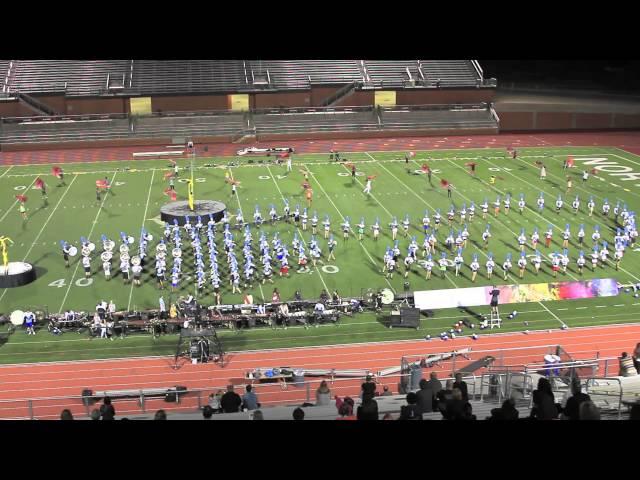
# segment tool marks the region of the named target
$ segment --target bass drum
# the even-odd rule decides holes
[[[19,310],[15,310],[17,311],[12,312],[10,316],[10,322],[15,326],[20,326],[23,324],[24,320],[24,312]]]
[[[69,256],[74,257],[78,254],[78,250],[77,247],[73,246],[69,248]]]

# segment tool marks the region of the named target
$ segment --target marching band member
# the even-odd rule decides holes
[[[522,228],[520,234],[517,239],[520,247],[520,251],[525,251],[525,247],[527,239],[524,228]]]
[[[519,271],[519,278],[523,278],[527,263],[526,256],[525,252],[521,252],[521,253],[520,257],[518,261]]]
[[[539,212],[541,213],[544,209],[544,207],[545,201],[543,192],[540,192],[540,194],[537,200],[537,204]]]
[[[483,233],[482,234],[482,238],[484,242],[485,247],[488,247],[489,241],[489,240],[491,237],[490,228],[490,224],[487,224],[487,225]]]
[[[314,213],[311,219],[312,233],[313,234],[315,235],[317,232],[317,228],[319,220],[318,218],[317,211],[314,211]]]
[[[498,217],[500,211],[501,201],[499,194],[493,204],[494,206],[494,217]]]
[[[542,259],[540,252],[536,250],[534,258],[532,259],[532,263],[533,263],[536,275],[538,275],[540,270]]]
[[[453,234],[453,230],[450,230],[449,234],[448,235],[445,240],[445,243],[448,249],[451,251],[453,250],[454,238]]]
[[[404,236],[407,237],[408,235],[410,225],[410,221],[409,216],[410,215],[406,214],[404,219],[402,223],[403,225]]]
[[[593,247],[593,251],[591,255],[592,259],[592,271],[595,271],[598,261],[599,257],[598,247],[596,243],[596,246]]]
[[[415,261],[413,256],[409,255],[407,256],[406,256],[404,260],[405,270],[404,278],[407,278],[410,272],[412,266],[414,262]]]
[[[374,241],[377,241],[379,236],[380,230],[379,220],[380,219],[376,218],[376,222],[372,225],[373,235]]]
[[[520,199],[518,202],[518,206],[520,214],[522,215],[524,211],[526,203],[525,202],[525,198],[523,193],[520,194]]]
[[[357,224],[358,230],[358,237],[360,241],[364,238],[363,237],[365,229],[365,222],[364,217],[361,217],[360,221],[361,222]]]
[[[455,214],[455,206],[452,204],[450,207],[448,213],[447,211],[448,226],[451,227],[454,220]]]
[[[576,215],[578,213],[580,204],[579,196],[576,196],[575,200],[572,203],[572,207],[574,211],[574,215]]]
[[[120,269],[121,270],[125,285],[129,282],[130,277],[129,276],[130,266],[129,261],[129,257],[127,256],[123,258],[121,258]]]
[[[556,211],[556,212],[559,216],[561,210],[563,206],[563,201],[561,195],[558,195],[558,198],[555,203]]]
[[[553,233],[553,229],[552,225],[549,225],[547,230],[545,233],[545,244],[546,248],[550,248],[552,241]]]
[[[301,215],[301,220],[302,230],[305,231],[306,231],[307,227],[308,219],[307,207],[306,209],[305,207]]]
[[[594,231],[592,234],[592,240],[596,246],[601,237],[598,224],[594,226]]]
[[[137,263],[133,263],[131,270],[133,274],[133,284],[137,286],[141,286],[141,281],[140,279],[142,270],[142,266],[141,265]]]
[[[563,233],[563,248],[565,248],[569,247],[569,240],[571,236],[570,229],[570,225],[568,224],[566,224],[565,229]]]
[[[510,194],[507,194],[504,200],[504,203],[505,215],[508,215],[510,210],[511,198]]]
[[[488,209],[488,201],[486,197],[485,198],[482,204],[480,205],[482,210],[482,217],[484,221],[487,217]]]
[[[441,221],[441,216],[440,209],[437,209],[434,215],[434,229],[436,232],[440,229],[439,228]]]
[[[426,271],[426,280],[428,280],[431,278],[432,270],[433,266],[434,268],[434,264],[431,253],[429,254],[426,261],[425,262],[424,267]]]
[[[425,234],[426,234],[430,227],[430,221],[431,221],[429,217],[428,210],[425,210],[425,212],[424,216],[422,220],[423,224],[423,230]]]
[[[607,263],[609,252],[607,248],[609,244],[605,241],[603,241],[602,244],[602,248],[600,251],[600,256],[601,266],[604,268]]]
[[[502,266],[504,274],[504,279],[506,282],[508,275],[509,275],[512,268],[511,258],[511,253],[507,253],[505,260]]]
[[[423,258],[430,254],[431,252],[431,248],[428,235],[426,233],[424,238],[423,245],[423,250],[422,254]]]
[[[299,204],[296,204],[293,215],[294,219],[294,222],[297,223],[300,221],[300,208]]]
[[[389,225],[391,228],[392,236],[392,240],[396,240],[397,236],[398,229],[398,225],[397,218],[395,217],[393,217],[393,219],[391,223]]]
[[[458,277],[459,275],[460,269],[464,263],[464,259],[462,255],[462,248],[458,248],[457,254],[454,259],[455,271],[455,276]]]
[[[487,278],[490,279],[492,278],[493,269],[495,268],[495,263],[493,259],[493,257],[491,253],[488,254],[488,259],[486,263],[487,274]]]
[[[470,266],[472,273],[471,280],[474,284],[480,267],[478,260],[478,255],[474,253],[473,256]]]
[[[620,263],[622,258],[624,254],[624,250],[623,249],[622,244],[617,244],[616,247],[614,254],[615,266],[616,270],[619,270]]]
[[[439,261],[439,265],[441,273],[442,278],[445,278],[447,266],[447,260],[446,258],[447,256],[445,252],[442,252],[441,257]]]
[[[610,206],[607,199],[605,197],[602,207],[602,212],[603,216],[608,217],[610,210]]]
[[[460,218],[460,223],[463,224],[465,223],[466,219],[467,210],[466,207],[466,203],[463,203],[461,209],[459,210]]]
[[[288,200],[284,199],[283,198],[284,204],[284,216],[285,222],[287,222],[288,223],[290,219],[290,206]]]
[[[388,245],[383,256],[383,264],[382,273],[386,272],[388,266],[388,262],[391,257],[392,259],[392,251],[391,249]]]
[[[455,244],[456,248],[461,248],[463,244],[463,240],[462,233],[459,229],[457,236],[455,238]]]
[[[580,227],[577,235],[578,239],[578,244],[581,246],[583,243],[585,235],[584,226],[584,224],[580,224]]]
[[[567,274],[567,268],[570,262],[569,256],[568,253],[568,249],[564,249],[562,255],[560,256],[560,260],[562,267],[563,274]]]
[[[108,261],[103,261],[103,263],[102,265],[105,277],[105,278],[108,282],[111,278],[111,262],[110,260]]]
[[[585,258],[584,257],[584,252],[580,250],[579,257],[577,260],[578,271],[581,276],[583,273],[583,268],[586,262]]]
[[[558,254],[556,253],[558,252],[554,252],[551,257],[552,263],[553,278],[557,277],[557,273],[559,270],[560,259]]]
[[[329,236],[330,230],[331,225],[330,220],[328,215],[325,215],[325,218],[323,222],[324,228],[324,237],[326,240]]]
[[[468,230],[468,226],[465,224],[464,226],[461,234],[462,238],[462,245],[465,249],[467,246],[467,244],[470,234]]]
[[[473,201],[471,201],[471,203],[469,207],[469,222],[472,223],[475,215],[475,205]]]
[[[534,230],[531,237],[532,248],[534,251],[537,250],[537,246],[539,241],[539,235],[538,228],[534,228]]]
[[[393,257],[389,257],[387,261],[386,267],[387,273],[386,277],[389,278],[393,278],[393,273],[395,269],[396,263],[396,262]]]
[[[595,203],[593,199],[593,196],[590,196],[587,205],[589,212],[589,216],[590,218],[593,214],[594,209],[595,207]]]
[[[61,246],[62,248],[62,252],[65,263],[65,267],[69,269],[69,257],[71,245],[64,241],[60,241]]]
[[[85,274],[85,278],[89,278],[91,275],[91,269],[90,258],[88,255],[86,256],[83,255],[82,262],[84,268]]]

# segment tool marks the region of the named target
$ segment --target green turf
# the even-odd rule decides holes
[[[640,181],[627,180],[603,171],[583,185],[580,179],[583,156],[603,158],[619,166],[604,169],[640,171],[640,157],[621,150],[602,147],[567,147],[559,148],[521,148],[519,160],[506,159],[499,149],[418,152],[407,172],[403,152],[377,152],[345,154],[364,175],[375,174],[372,197],[362,195],[366,176],[359,176],[354,185],[344,165],[328,162],[328,155],[295,155],[294,172],[287,175],[284,166],[243,161],[232,172],[241,182],[237,199],[223,181],[225,169],[205,167],[209,162],[221,167],[236,159],[226,158],[198,159],[196,197],[224,200],[232,214],[240,207],[248,220],[258,204],[266,218],[271,202],[281,211],[284,197],[304,207],[299,164],[307,164],[312,173],[310,181],[314,191],[313,207],[321,219],[329,213],[334,235],[338,241],[337,258],[325,272],[320,267],[309,274],[296,274],[250,290],[254,297],[269,299],[274,285],[286,300],[299,287],[305,297],[317,297],[322,289],[338,289],[342,296],[359,296],[364,289],[390,287],[402,293],[404,280],[400,274],[388,280],[380,273],[385,246],[392,244],[388,224],[393,215],[401,221],[408,212],[413,223],[410,233],[423,243],[421,220],[425,209],[440,209],[444,220],[438,236],[440,247],[449,229],[445,218],[450,202],[438,182],[443,177],[455,185],[453,201],[457,205],[475,200],[477,211],[475,222],[469,225],[472,243],[464,252],[467,265],[473,252],[478,254],[482,269],[476,284],[471,283],[468,266],[459,278],[448,272],[447,277],[425,280],[422,268],[415,268],[407,280],[412,290],[440,289],[497,283],[536,283],[553,281],[547,261],[541,274],[534,276],[531,264],[523,280],[513,277],[505,282],[498,266],[491,281],[485,277],[485,250],[478,247],[484,226],[478,206],[486,196],[490,202],[508,192],[512,195],[512,210],[509,217],[489,218],[493,235],[489,248],[499,266],[509,251],[517,261],[517,236],[523,226],[528,236],[536,226],[542,234],[550,222],[556,225],[552,249],[539,248],[544,255],[562,250],[560,233],[569,222],[575,235],[579,223],[584,223],[587,236],[584,250],[588,254],[593,224],[600,225],[604,240],[613,243],[613,220],[601,217],[599,208],[603,198],[627,203],[630,210],[637,210]],[[162,234],[158,208],[168,200],[163,193],[168,162],[161,160],[72,164],[65,165],[67,187],[57,187],[48,165],[16,166],[0,170],[0,235],[8,235],[15,243],[10,250],[11,260],[25,260],[37,266],[39,279],[31,285],[0,292],[0,312],[47,306],[49,311],[92,310],[99,299],[114,300],[119,309],[156,308],[159,294],[148,266],[141,287],[124,286],[119,274],[109,282],[104,279],[99,258],[92,260],[93,276],[88,287],[78,258],[65,270],[59,245],[61,239],[78,243],[80,236],[89,236],[101,249],[100,235],[104,233],[117,242],[120,230],[137,237],[143,224],[158,239]],[[315,329],[264,330],[222,333],[229,350],[390,340],[420,337],[447,329],[461,312],[444,310],[435,312],[435,318],[424,319],[420,331],[389,329],[372,315],[361,315],[345,320],[341,327],[328,326]],[[138,336],[107,343],[67,334],[57,339],[45,333],[30,338],[18,330],[0,350],[0,362],[31,361],[172,353],[176,338],[153,339]],[[625,293],[618,297],[546,303],[552,314],[536,302],[512,307],[525,313],[501,331],[586,325],[635,321],[636,299]],[[619,272],[608,266],[579,276],[574,265],[578,247],[572,239],[570,273],[557,279],[566,280],[613,277],[623,284],[640,281],[640,260],[636,251],[628,249]],[[369,227],[377,216],[384,227],[379,242],[372,241],[369,228],[362,243],[353,237],[343,242],[340,227],[343,216],[349,216],[353,227],[363,215]],[[29,220],[23,223],[15,207],[14,194],[26,192],[15,188],[31,186],[38,174],[49,184],[49,201],[45,208],[38,190],[27,189]],[[577,167],[569,171],[574,178],[574,194],[566,196],[562,161],[568,154],[575,155]],[[529,208],[521,217],[516,208],[520,192],[525,194],[528,207],[534,207],[540,191],[545,192],[546,208],[542,215]],[[95,200],[95,180],[106,176],[113,180],[114,190],[99,205]],[[288,244],[295,230],[291,225],[279,224],[262,228],[271,237],[276,230]],[[416,171],[427,158],[434,172],[433,187]],[[534,160],[544,160],[549,174],[545,183],[540,182]],[[165,298],[195,292],[194,285],[183,281],[179,293],[163,292]],[[586,215],[587,196],[594,195],[598,212],[592,219]],[[240,303],[242,295],[231,295],[226,285],[223,290],[223,303]],[[576,193],[581,196],[581,211],[576,217],[569,206]],[[478,178],[471,178],[464,165],[472,160],[478,162]],[[562,193],[566,205],[559,216],[553,208],[558,193]],[[319,228],[318,236],[326,263],[327,247]],[[206,304],[213,300],[209,289],[199,299]],[[184,198],[187,186],[177,181],[178,194]],[[500,177],[494,187],[487,184],[491,173]],[[408,242],[400,233],[400,247],[404,255]],[[596,306],[602,306],[603,315],[590,318]],[[183,271],[188,275],[192,266],[185,260]],[[310,240],[310,226],[303,238]],[[150,244],[150,252],[155,251],[155,241]]]

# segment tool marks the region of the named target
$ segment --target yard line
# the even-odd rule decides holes
[[[546,221],[557,229],[562,232],[563,230],[551,221],[546,219],[535,210],[529,206],[526,207],[529,209],[541,218]],[[620,266],[620,270],[626,273],[637,280],[640,280],[640,278],[634,275]],[[525,180],[519,179],[533,188],[538,188],[533,185],[529,182]],[[517,179],[519,178],[507,170],[505,170],[506,173],[512,176]],[[494,185],[493,187],[494,189],[504,195],[504,192],[499,191]],[[496,167],[496,165],[488,161],[486,162]],[[578,280],[576,277],[569,273],[574,279]],[[487,183],[483,180],[480,180],[484,183]],[[544,188],[541,188],[541,191],[544,191]],[[553,191],[550,195],[554,195]]]
[[[269,173],[269,175],[276,187],[284,202],[285,198],[271,171],[269,165],[267,165],[269,164],[265,165]],[[328,292],[330,291],[326,283],[325,282],[320,270],[321,269],[316,267],[316,271],[317,271],[324,286],[326,291]],[[299,227],[296,227],[301,236],[301,237],[304,241],[304,236],[302,232]]]
[[[4,215],[0,218],[0,222],[2,222],[13,208],[18,202],[18,200],[16,200],[12,205],[12,206],[8,208]],[[35,180],[38,178],[36,177],[32,183],[24,191],[25,193],[28,192],[35,182]]]
[[[312,176],[315,180],[322,191],[333,206],[336,210],[344,222],[346,220],[340,211],[317,178],[315,176],[312,172]],[[362,243],[363,242],[358,241],[359,244],[371,261],[377,268],[377,264],[369,252],[366,248]],[[396,292],[392,285],[386,276],[383,276],[385,280],[394,293]]]
[[[13,167],[13,165],[11,165],[1,176],[0,174],[0,178],[3,178]]]
[[[561,319],[550,310],[541,302],[536,302],[539,304],[549,313],[564,326],[565,324]]]
[[[40,230],[24,257],[22,261],[26,261],[26,260],[36,244],[41,235],[64,198],[67,194],[69,192],[70,188],[77,178],[77,174],[72,180],[59,200]],[[0,302],[3,299],[8,290],[9,289],[5,289],[0,297]]]
[[[261,281],[257,280],[258,285],[261,295],[263,302],[266,302],[266,298],[263,291]],[[240,199],[240,195],[236,194],[235,196],[237,200],[239,208],[244,218],[244,212],[241,205]]]
[[[148,196],[143,216],[142,222],[141,229],[144,228],[144,224],[145,222],[149,204],[151,192],[152,190],[155,173],[155,169],[153,169],[149,187]],[[127,311],[130,311],[131,302],[134,284],[132,280],[130,289],[130,293],[128,301]]]
[[[58,313],[62,313],[63,307],[65,303],[71,288],[79,267],[82,261],[77,261],[76,265],[66,292],[62,302],[59,309]],[[87,235],[87,239],[90,238],[97,223],[100,214],[106,200],[108,196],[108,191],[104,196],[99,209],[93,222],[89,234]],[[115,172],[111,180],[110,184],[113,184],[115,178],[118,172]]]

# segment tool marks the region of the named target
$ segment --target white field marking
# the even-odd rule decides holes
[[[527,206],[532,212],[555,227],[558,231],[562,232],[563,230],[551,221],[546,219],[535,210],[529,206]],[[634,275],[628,271],[621,267],[619,269],[637,280],[640,280],[640,278]],[[520,180],[529,185],[533,188],[537,188],[526,180],[520,179]],[[507,170],[503,170],[508,174],[512,176],[517,179],[519,178]],[[504,195],[504,192],[501,192],[497,187],[493,186],[494,189]],[[570,273],[568,274],[577,281],[579,280]],[[488,161],[487,162],[495,167],[496,165]],[[544,191],[544,188],[540,188],[541,191]],[[549,195],[553,196],[554,194],[553,192]],[[482,182],[486,183],[483,179]],[[550,192],[545,192],[548,194]]]
[[[586,309],[589,307],[576,307],[576,310]]]
[[[623,304],[615,304],[614,307],[622,307],[626,305]]]
[[[70,188],[77,178],[77,175],[73,177],[73,178],[63,194],[58,201],[56,205],[45,222],[41,228],[34,241],[31,245],[24,257],[22,261],[26,261],[26,260],[36,244],[38,240],[41,235],[64,198],[68,192],[69,192]],[[8,290],[9,289],[5,289],[0,297],[0,302]]]
[[[2,222],[13,208],[18,204],[18,200],[16,200],[7,210],[4,215],[0,218],[0,222]],[[34,184],[37,177],[34,180],[25,191],[26,192],[30,190],[30,189],[33,185]]]
[[[78,261],[75,268],[70,281],[66,292],[59,309],[59,315],[63,310],[64,303],[65,303],[71,288],[81,262]],[[108,196],[108,192],[104,196],[99,209],[93,222],[89,234],[86,236],[89,240],[97,224],[97,220],[100,214],[106,200]],[[112,184],[117,174],[117,171],[113,176],[110,183]]]
[[[257,283],[264,303],[265,301],[266,303],[266,297],[265,297],[261,282],[258,279]],[[240,195],[235,195],[238,203],[238,206],[244,218],[244,213],[241,204],[240,199]],[[247,201],[250,199],[246,199]]]
[[[560,308],[555,310],[559,311],[565,311],[570,309],[567,308]]]
[[[606,308],[606,306],[602,305],[597,305],[599,306],[595,306],[595,308]]]
[[[340,211],[317,178],[315,176],[312,172],[312,176],[315,180],[318,185],[329,201],[333,206],[336,210],[344,222],[346,220]],[[366,248],[362,243],[363,242],[358,241],[359,244],[376,268],[378,265],[374,259]],[[387,283],[394,293],[396,292],[389,280],[385,276],[384,278]]]
[[[617,154],[613,153],[609,154],[606,155],[609,155],[614,156],[620,159],[627,161],[636,165],[640,166],[640,163]],[[635,155],[633,154],[625,151],[617,147],[612,147],[623,152],[628,155]]]
[[[0,178],[2,178],[12,169],[14,165],[11,165],[1,176],[0,174]]]
[[[155,174],[155,169],[153,169],[152,172],[149,188],[147,200],[143,216],[142,222],[141,229],[144,228],[144,224],[145,222],[149,204],[151,192],[153,187],[153,182]],[[130,311],[134,283],[132,280],[131,284],[129,297],[128,302],[127,311]]]
[[[539,304],[549,313],[558,321],[562,324],[560,325],[565,325],[565,323],[555,314],[550,310],[541,302],[536,302]]]
[[[554,145],[538,137],[531,135],[530,134],[531,138],[532,138],[543,143],[547,145],[554,146]]]
[[[283,201],[285,200],[285,198],[281,190],[272,173],[268,164],[266,165],[265,165],[268,171],[270,176],[278,191]],[[317,268],[316,269],[316,270],[324,286],[326,291],[328,292],[330,291],[321,273],[321,269]],[[301,237],[304,241],[304,236],[302,231],[301,231],[299,227],[295,227],[301,236]]]

